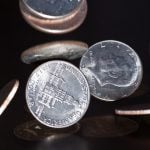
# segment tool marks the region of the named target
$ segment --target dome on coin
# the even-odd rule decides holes
[[[132,48],[125,44],[117,41],[107,40],[109,41],[103,41],[94,45],[90,47],[89,51],[85,53],[81,60],[80,67],[82,71],[85,75],[89,82],[92,95],[101,99],[104,100],[108,101],[117,100],[130,95],[137,89],[140,84],[142,77],[142,67],[141,62],[138,56]]]

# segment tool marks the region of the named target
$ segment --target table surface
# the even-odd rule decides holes
[[[116,138],[87,138],[79,136],[78,134],[73,136],[68,139],[67,138],[60,141],[54,141],[49,143],[49,146],[43,146],[42,143],[38,143],[22,141],[16,138],[13,134],[13,130],[18,124],[31,119],[30,115],[25,112],[25,87],[29,76],[33,69],[41,63],[37,63],[30,65],[23,64],[20,59],[20,55],[25,49],[38,44],[58,40],[80,40],[89,44],[89,46],[97,42],[110,39],[124,42],[131,46],[139,55],[142,61],[144,70],[144,76],[143,83],[149,85],[150,61],[149,47],[150,43],[150,10],[148,1],[124,0],[117,0],[113,1],[107,0],[88,0],[88,9],[89,7],[87,18],[80,28],[70,33],[62,35],[50,35],[37,31],[28,25],[23,19],[19,11],[18,0],[14,0],[12,1],[0,1],[0,17],[1,21],[0,26],[0,43],[1,47],[0,64],[1,71],[0,78],[0,88],[12,79],[16,78],[20,80],[20,87],[13,101],[5,112],[0,118],[0,150],[8,150],[12,149],[19,150],[30,149],[34,150],[61,149],[78,149],[95,150],[99,149],[103,150],[108,149],[114,150],[137,149],[150,149],[150,127],[144,123],[142,116],[138,117],[133,117],[140,125],[139,130],[135,133],[127,136]],[[149,96],[143,96],[135,98],[129,98],[115,102],[103,102],[92,97],[90,106],[85,116],[85,117],[102,115],[107,114],[114,114],[114,109],[121,105],[141,103],[149,103]],[[79,60],[70,62],[79,67]]]

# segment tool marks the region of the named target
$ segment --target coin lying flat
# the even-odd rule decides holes
[[[63,61],[50,61],[48,62],[43,64],[34,70],[32,74],[30,75],[26,88],[26,100],[30,111],[35,118],[43,124],[50,127],[57,128],[61,128],[68,127],[74,124],[80,120],[86,112],[89,105],[90,99],[89,87],[87,81],[84,76],[80,71],[80,70],[71,64]]]
[[[71,1],[75,4],[72,5],[72,9],[74,6],[78,6],[72,11],[64,15],[59,16],[54,15],[54,16],[49,14],[51,13],[47,11],[49,11],[47,8],[46,11],[49,13],[40,13],[45,11],[43,5],[46,5],[46,2],[41,0],[37,0],[39,1],[36,3],[35,2],[31,5],[29,6],[24,0],[20,0],[20,9],[23,16],[26,21],[33,27],[41,31],[48,33],[57,34],[61,34],[73,31],[81,25],[85,19],[87,14],[87,4],[86,0],[75,1]],[[59,15],[61,13],[59,9],[55,10],[54,10],[55,8],[54,6],[53,10],[51,9],[50,11],[57,11]],[[56,0],[54,3],[54,4],[59,3],[64,3],[63,0],[62,0],[59,2]],[[34,5],[38,5],[39,7],[35,6],[37,9],[33,9]],[[38,9],[42,9],[42,11],[38,12],[37,10]],[[48,1],[48,4],[51,5],[51,3],[52,2]],[[65,5],[67,6],[63,6],[65,9],[69,6]],[[41,3],[43,4],[40,6],[39,5]],[[78,3],[75,5],[76,1]],[[56,13],[52,13],[50,14],[54,14]],[[47,4],[46,8],[48,6]],[[30,0],[33,1],[35,0]],[[50,7],[49,8],[50,10]]]
[[[57,58],[61,58],[71,60],[78,58],[79,58],[87,51],[88,47],[88,45],[86,43],[78,41],[57,41],[55,42],[51,42],[43,44],[30,48],[23,52],[21,56],[21,60],[25,63],[28,64],[42,60],[52,59]]]
[[[26,122],[18,126],[14,129],[14,135],[20,139],[30,141],[35,141],[44,140],[44,139],[55,135],[64,136],[70,135],[76,133],[80,128],[79,124],[76,124],[70,127],[61,129],[57,129],[51,128],[44,126],[35,120],[27,122]]]
[[[134,121],[130,119],[122,117],[114,116],[100,116],[98,117],[93,117],[87,118],[81,121],[81,135],[87,137],[97,137],[106,138],[115,137],[124,136],[134,132],[138,129],[138,124]]]
[[[80,68],[82,72],[83,72],[87,79],[90,87],[91,94],[97,98],[98,98],[105,101],[114,101],[128,96],[132,94],[139,86],[141,82],[142,76],[142,65],[140,59],[136,53],[132,48],[127,45],[123,43],[118,41],[109,40],[107,41],[103,41],[96,44],[89,48],[89,52],[88,50],[83,56],[80,63]]]
[[[137,105],[133,105],[125,106],[121,107],[115,110],[115,113],[119,115],[150,115],[150,104],[137,104],[139,105],[135,104]]]
[[[11,81],[5,85],[1,91],[0,92],[0,115],[2,115],[2,114],[6,109],[12,100],[16,93],[18,89],[19,85],[19,81],[17,80],[13,80]]]

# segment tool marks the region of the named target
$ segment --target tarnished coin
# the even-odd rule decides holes
[[[57,135],[61,136],[65,136],[73,134],[77,132],[80,128],[79,124],[76,124],[70,127],[61,129],[57,129],[51,128],[44,126],[35,120],[27,122],[26,122],[18,126],[14,129],[14,135],[20,139],[30,141],[35,141],[44,140],[46,138]]]
[[[141,82],[142,76],[142,65],[140,59],[136,53],[132,48],[127,45],[123,43],[118,41],[109,40],[107,41],[103,41],[96,44],[89,48],[89,52],[88,50],[83,56],[80,63],[80,68],[82,72],[83,72],[87,79],[90,87],[91,94],[97,98],[98,98],[105,101],[114,101],[128,96],[132,94],[139,86]]]
[[[24,63],[29,64],[37,61],[50,59],[57,58],[61,58],[71,60],[78,58],[79,58],[87,51],[88,47],[88,45],[86,43],[78,41],[54,41],[56,42],[51,42],[39,45],[33,47],[28,49],[22,53],[21,58],[21,59]]]
[[[2,114],[6,109],[12,100],[16,93],[18,89],[19,85],[19,81],[17,80],[13,80],[11,81],[4,86],[4,87],[0,92],[0,115],[2,115]]]
[[[52,4],[51,2],[52,0],[47,1],[39,0],[35,2],[35,0],[28,0],[31,2],[30,3],[24,0],[20,0],[20,9],[23,16],[26,21],[33,27],[41,31],[48,33],[56,34],[60,34],[70,32],[74,30],[80,26],[82,24],[86,17],[87,13],[87,4],[86,0],[72,0],[74,1],[66,0],[57,0]],[[63,12],[67,12],[67,8],[71,7],[68,5],[71,5],[72,10],[72,12],[70,8],[70,13],[66,13],[66,14]],[[56,7],[62,7],[59,9],[55,10]],[[48,5],[44,7],[45,6],[48,2]],[[63,5],[66,3],[66,4],[64,7]],[[53,7],[53,9],[49,9],[52,7]],[[66,11],[64,10],[65,8],[66,10]],[[41,3],[41,7],[40,5]]]
[[[132,115],[130,116],[135,115],[150,115],[150,104],[137,104],[135,105],[123,106],[119,108],[118,107],[115,111],[116,114],[121,115]]]
[[[134,132],[138,129],[138,124],[134,121],[130,119],[122,117],[114,116],[100,116],[98,117],[93,117],[87,118],[81,121],[81,135],[87,137],[97,137],[106,138],[115,137],[124,136]]]
[[[63,61],[50,61],[48,62],[43,64],[34,70],[30,77],[29,78],[26,88],[26,100],[30,111],[35,118],[43,124],[50,127],[57,128],[62,128],[70,126],[74,124],[80,120],[86,112],[89,105],[90,100],[90,96],[89,87],[87,81],[84,76],[80,71],[80,70],[71,64]]]

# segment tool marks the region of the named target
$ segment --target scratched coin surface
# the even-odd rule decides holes
[[[136,53],[132,48],[127,45],[123,43],[118,41],[109,40],[107,41],[103,41],[96,44],[89,48],[89,52],[88,50],[83,56],[80,63],[80,68],[82,72],[83,72],[87,79],[90,87],[91,94],[97,98],[98,98],[105,101],[114,101],[123,98],[127,97],[133,93],[139,86],[141,82],[142,78],[142,65],[140,59]]]
[[[39,15],[42,17],[53,18],[64,17],[62,16],[68,15],[77,9],[80,5],[80,3],[84,0],[22,0],[26,6],[27,7],[29,8],[32,13]]]
[[[76,124],[70,127],[61,129],[56,129],[47,127],[43,125],[37,121],[35,120],[31,120],[33,121],[29,121],[19,125],[14,129],[14,135],[20,139],[30,141],[34,141],[45,140],[43,139],[48,138],[56,136],[67,137],[65,136],[73,134],[77,132],[80,128],[79,124]]]
[[[13,80],[12,80],[4,86],[0,92],[0,116],[1,116],[8,106],[14,97],[18,89],[19,85],[19,81],[15,79]]]
[[[81,135],[87,137],[105,138],[116,137],[124,136],[132,133],[136,131],[138,128],[139,127],[137,123],[134,121],[130,119],[124,117],[112,116],[98,116],[96,117],[92,117],[84,119],[81,122]]]
[[[57,18],[57,17],[52,19],[50,18],[45,17],[41,17],[41,15],[36,14],[36,15],[27,7],[26,6],[22,0],[20,0],[20,9],[22,14],[24,18],[27,22],[29,24],[36,29],[43,32],[53,34],[61,34],[73,31],[74,30],[80,26],[82,24],[86,17],[88,8],[87,7],[87,1],[85,0],[83,0],[79,3],[81,3],[79,7],[76,11],[74,11],[70,14],[66,16]],[[49,17],[51,17],[50,15]]]
[[[86,112],[89,105],[90,100],[90,96],[89,87],[86,79],[79,69],[67,62],[63,61],[50,61],[41,65],[33,71],[33,72],[29,78],[26,88],[26,100],[30,111],[35,118],[43,124],[50,127],[57,128],[62,128],[70,126],[74,124],[80,120]]]
[[[79,58],[88,50],[88,45],[86,43],[79,41],[73,41],[69,40],[67,41],[59,41],[51,42],[35,46],[28,49],[21,54],[21,59],[24,63],[28,64],[42,60],[46,60],[50,59],[59,58],[59,59],[61,58],[69,60],[71,60]]]

